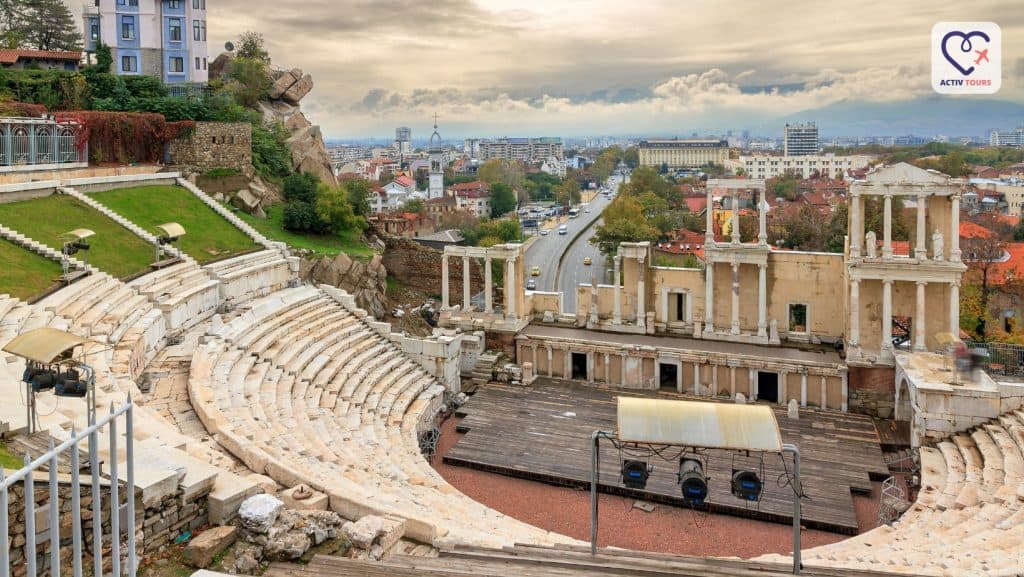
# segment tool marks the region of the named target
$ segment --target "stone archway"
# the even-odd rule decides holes
[[[912,421],[913,417],[912,398],[908,379],[905,377],[901,377],[896,388],[894,414],[894,419],[898,421]]]

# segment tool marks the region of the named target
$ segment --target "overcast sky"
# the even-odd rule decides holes
[[[314,76],[315,89],[302,106],[328,137],[390,137],[398,124],[411,126],[416,137],[427,136],[433,112],[439,113],[442,136],[582,135],[636,133],[686,134],[695,131],[753,128],[791,114],[841,101],[893,101],[930,95],[930,32],[937,21],[994,21],[1002,28],[1003,86],[997,98],[1024,103],[1024,5],[1021,0],[976,0],[969,2],[936,2],[932,0],[631,0],[208,0],[211,55],[245,29],[263,32],[275,64],[302,68]]]

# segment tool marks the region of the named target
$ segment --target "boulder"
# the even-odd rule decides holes
[[[235,548],[235,559],[234,569],[237,574],[249,575],[254,574],[260,567],[260,563],[263,557],[263,551],[259,546],[252,544],[243,542],[239,542]]]
[[[319,126],[309,126],[295,132],[285,141],[291,153],[293,166],[297,172],[309,172],[319,177],[321,181],[331,185],[336,185],[337,181],[333,171],[329,156]]]
[[[297,105],[313,88],[313,81],[310,74],[305,74],[295,82],[281,95],[281,99],[290,104]]]
[[[238,208],[250,214],[254,214],[260,210],[260,200],[247,189],[241,189],[232,198],[231,203]]]
[[[237,537],[237,528],[229,525],[208,529],[191,540],[184,550],[185,559],[191,566],[202,569],[207,567],[218,554],[234,543]]]
[[[251,497],[242,502],[239,513],[244,528],[256,533],[267,533],[274,524],[284,506],[282,501],[273,496],[265,494],[259,494]]]
[[[273,100],[281,99],[284,94],[297,82],[303,78],[303,70],[296,68],[281,74],[276,78],[268,92],[269,98]],[[292,103],[297,105],[297,102]]]
[[[296,110],[295,112],[289,115],[284,119],[283,124],[288,131],[293,133],[300,130],[310,127],[312,125],[300,110]]]
[[[353,546],[370,552],[370,557],[376,560],[380,560],[386,552],[392,548],[404,535],[405,524],[403,520],[386,517],[367,515],[355,522],[345,523],[342,528],[343,533]]]

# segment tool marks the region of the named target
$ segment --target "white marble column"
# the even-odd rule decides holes
[[[638,261],[637,301],[637,308],[636,312],[637,326],[641,328],[645,328],[646,312],[644,272],[643,261]]]
[[[841,409],[844,413],[848,411],[848,400],[849,392],[848,373],[844,371],[841,375],[842,382],[841,387],[842,387],[841,394],[842,396]]]
[[[484,261],[485,267],[485,310],[488,314],[493,313],[493,300],[492,295],[493,291],[492,268],[492,261],[491,257],[487,256]]]
[[[740,334],[740,325],[739,310],[740,304],[739,293],[740,289],[739,278],[739,263],[732,263],[732,270],[731,312],[731,334],[736,335]]]
[[[537,358],[537,345],[533,345],[532,348],[532,361],[534,369],[534,374],[536,374],[538,369]]]
[[[735,191],[731,197],[731,241],[734,245],[740,243],[741,239],[739,227],[738,191]]]
[[[882,341],[882,350],[885,351],[891,350],[892,346],[892,287],[893,281],[889,280],[883,280],[883,292],[882,315],[883,328]]]
[[[758,303],[758,337],[768,337],[767,332],[767,264],[759,264]]]
[[[446,310],[450,308],[449,291],[449,258],[447,254],[443,254],[442,259],[442,284],[441,288],[442,298],[442,310]]]
[[[960,237],[959,238],[960,221],[960,194],[955,194],[950,197],[951,205],[951,214],[950,239],[950,262],[961,262]],[[958,332],[953,334],[959,334]]]
[[[923,194],[917,195],[917,232],[915,252],[915,257],[922,261],[927,259],[926,232],[926,212],[927,196]]]
[[[766,217],[769,206],[763,197],[764,192],[759,192],[760,199],[758,204],[759,220],[759,227],[758,242],[760,246],[767,246],[767,232]]]
[[[718,392],[718,365],[713,364],[709,364],[711,370],[712,376],[711,388],[710,393],[711,396],[716,396]]]
[[[701,382],[700,367],[701,365],[695,361],[693,366],[694,370],[694,394],[700,394]]]
[[[926,292],[927,282],[917,281],[916,308],[913,330],[913,335],[914,343],[913,347],[915,351],[926,351],[926,325],[925,321],[926,311]]]
[[[749,394],[748,398],[752,400],[756,400],[758,392],[757,379],[758,374],[756,369],[752,368],[748,369],[749,381]]]
[[[613,280],[614,292],[614,299],[613,322],[614,325],[620,325],[622,321],[621,275],[621,256],[617,255],[614,258],[614,276]]]
[[[735,398],[736,390],[736,366],[730,366],[730,398]]]
[[[860,281],[857,279],[850,279],[850,331],[849,344],[852,346],[859,346],[860,328],[860,306],[859,287]]]
[[[952,283],[950,283],[949,330],[953,335],[958,337],[960,333],[960,321],[959,317],[960,311],[959,293],[960,285],[959,281]]]
[[[710,334],[714,332],[714,263],[709,260],[705,267],[705,323],[704,332]]]
[[[463,264],[463,311],[469,311],[471,307],[471,294],[470,271],[470,260],[469,256],[462,256]]]
[[[711,187],[706,187],[706,222],[705,245],[712,244],[714,241],[714,214],[712,190]]]
[[[800,395],[800,403],[801,407],[807,407],[807,393],[808,375],[805,369],[801,372]]]
[[[779,393],[778,403],[785,406],[788,402],[788,371],[781,371],[778,377],[779,381],[778,385]]]
[[[861,222],[861,197],[859,193],[852,193],[850,199],[850,230],[849,234],[850,238],[850,256],[855,259],[861,257],[861,245],[864,236],[862,231]]]
[[[623,352],[620,356],[620,361],[621,381],[619,385],[626,386],[627,382],[626,356]]]
[[[604,363],[604,381],[609,384],[611,383],[610,378],[610,353],[604,353],[603,361]]]
[[[547,374],[550,379],[553,375],[553,351],[550,345],[547,348]]]
[[[821,403],[820,405],[821,409],[827,409],[827,378],[824,374],[820,378],[820,385],[821,389],[820,393],[821,397]]]
[[[515,273],[515,258],[506,258],[506,265],[505,284],[507,288],[505,298],[506,303],[505,316],[512,320],[516,320],[518,313],[516,309],[516,297],[520,289]]]
[[[882,258],[887,259],[892,258],[893,254],[892,247],[892,194],[885,194],[883,212],[884,216],[883,223],[883,237]]]

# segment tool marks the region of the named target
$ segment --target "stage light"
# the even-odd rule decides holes
[[[72,368],[66,372],[59,375],[56,381],[54,395],[62,397],[84,397],[88,391],[88,384],[80,379],[80,375],[78,371]]]
[[[622,461],[622,482],[625,487],[633,489],[645,489],[650,472],[649,466],[646,462],[637,460],[627,460]]]
[[[678,482],[680,486],[684,503],[691,506],[701,506],[708,496],[707,479],[703,470],[703,466],[700,460],[688,457],[681,457],[680,462],[678,476]]]
[[[54,387],[57,380],[57,371],[50,369],[40,369],[34,369],[33,373],[27,381],[34,392],[38,392],[51,389]]]
[[[759,501],[761,494],[763,485],[761,480],[754,471],[733,470],[732,479],[732,494],[741,499],[749,501]]]

